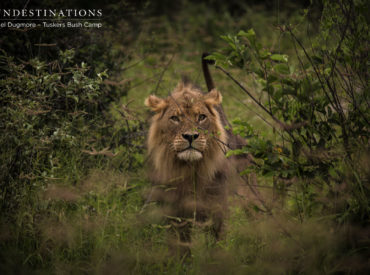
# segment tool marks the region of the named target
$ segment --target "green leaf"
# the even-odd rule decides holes
[[[229,44],[229,45],[235,52],[237,49],[237,44],[239,44],[239,40],[234,35],[234,37],[230,35],[221,35],[220,37]]]
[[[278,73],[288,75],[290,73],[289,66],[286,64],[277,64],[274,66],[274,70]]]
[[[247,32],[243,31],[244,30],[239,31],[238,36],[243,36],[248,38],[253,37],[257,36],[256,35],[254,30],[253,29],[249,29]]]
[[[274,54],[270,56],[270,59],[276,61],[280,62],[284,62],[284,63],[288,62],[288,55]]]
[[[271,56],[271,52],[267,51],[269,50],[263,49],[260,51],[259,52],[259,56],[261,59],[265,59]]]
[[[210,60],[214,60],[216,65],[220,65],[220,64],[224,65],[227,64],[228,58],[224,55],[220,53],[216,52],[206,57],[205,59]]]
[[[238,36],[246,37],[252,45],[254,45],[256,40],[256,34],[254,30],[253,29],[249,29],[247,32],[243,31],[244,30],[239,31]]]

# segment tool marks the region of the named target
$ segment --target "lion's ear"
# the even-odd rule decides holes
[[[154,95],[150,95],[147,99],[146,97],[144,104],[149,107],[152,111],[157,112],[161,111],[162,110],[167,107],[167,103],[166,100],[160,98]]]
[[[220,92],[218,90],[214,89],[211,90],[211,91],[204,96],[205,103],[211,105],[217,105],[221,104],[222,100],[222,96]]]

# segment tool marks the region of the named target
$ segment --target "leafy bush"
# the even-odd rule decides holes
[[[216,65],[236,83],[272,121],[279,136],[276,142],[257,135],[248,123],[236,120],[235,132],[250,138],[248,145],[242,149],[229,152],[229,154],[251,153],[255,159],[254,170],[261,175],[273,177],[275,187],[283,189],[295,182],[300,193],[293,202],[294,207],[301,217],[317,214],[326,209],[331,214],[333,210],[339,221],[352,220],[365,223],[369,222],[370,215],[369,194],[369,175],[366,168],[369,164],[369,128],[370,114],[368,110],[370,100],[367,65],[369,61],[367,48],[370,36],[366,19],[369,3],[365,1],[356,1],[345,0],[337,2],[324,1],[320,31],[311,48],[307,48],[298,38],[292,25],[278,26],[281,32],[290,36],[296,50],[295,63],[288,55],[270,51],[260,44],[253,29],[221,37],[229,45],[222,52],[214,53],[210,58],[216,61]],[[252,74],[259,88],[258,95],[254,95],[244,87],[224,69],[226,67],[239,68],[248,74]]]
[[[108,111],[112,99],[108,96],[103,84],[103,78],[108,77],[106,71],[99,73],[92,77],[87,76],[89,68],[86,63],[74,64],[74,50],[67,50],[60,53],[59,59],[47,63],[35,58],[25,62],[18,63],[3,51],[0,57],[1,67],[0,94],[0,102],[1,130],[0,145],[2,149],[0,178],[1,184],[1,210],[12,210],[20,201],[24,200],[27,193],[42,182],[59,179],[64,179],[71,183],[75,183],[89,169],[94,167],[107,165],[107,157],[115,157],[114,165],[121,169],[132,168],[131,153],[125,155],[126,146],[130,146],[134,156],[135,147],[130,144],[119,144],[128,134],[132,134],[141,127],[139,121],[130,121],[131,127],[126,129],[114,124]],[[111,147],[118,152],[108,151]]]

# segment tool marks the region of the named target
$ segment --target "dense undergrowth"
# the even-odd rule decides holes
[[[82,31],[77,33],[34,30],[23,32],[3,30],[0,58],[0,146],[1,150],[0,191],[0,273],[5,274],[81,274],[163,274],[357,274],[369,271],[369,124],[368,49],[369,37],[366,1],[324,1],[319,5],[312,5],[304,11],[297,4],[271,5],[267,3],[248,6],[236,1],[225,4],[215,1],[208,4],[180,1],[181,9],[171,3],[115,1],[105,7],[111,16],[106,18],[104,30]],[[248,186],[248,199],[230,197],[230,214],[226,222],[226,233],[224,239],[217,241],[200,226],[193,229],[190,255],[184,257],[177,253],[170,226],[164,222],[160,212],[145,203],[146,190],[150,185],[145,176],[145,137],[148,115],[143,106],[144,98],[152,93],[164,96],[174,88],[183,73],[204,88],[199,57],[204,50],[212,52],[218,69],[213,70],[217,86],[223,94],[225,110],[234,127],[234,131],[248,139],[248,147],[227,154],[251,153],[255,163],[246,173],[256,172],[258,180],[256,184]],[[58,42],[53,46],[41,47],[39,41],[46,43]],[[122,17],[119,10],[128,11]]]

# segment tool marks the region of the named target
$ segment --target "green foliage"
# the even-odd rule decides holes
[[[315,38],[314,47],[309,49],[298,39],[291,25],[279,26],[281,32],[290,36],[296,49],[295,63],[289,61],[288,54],[274,53],[262,46],[253,30],[241,31],[235,36],[229,35],[220,37],[229,45],[224,51],[213,54],[210,58],[216,61],[217,66],[236,67],[253,76],[258,87],[258,94],[254,96],[244,89],[260,107],[275,123],[279,136],[277,141],[269,140],[254,133],[250,126],[245,123],[237,122],[234,132],[250,138],[249,143],[245,148],[228,153],[233,154],[251,153],[255,160],[254,170],[265,176],[273,176],[275,182],[282,181],[288,182],[295,178],[308,184],[300,184],[301,192],[313,194],[308,204],[322,195],[323,191],[338,195],[338,186],[346,185],[354,177],[356,183],[339,195],[343,197],[344,193],[350,194],[343,208],[329,210],[338,213],[338,220],[353,219],[361,222],[368,223],[370,216],[368,177],[358,165],[369,152],[370,116],[368,109],[370,101],[366,67],[369,61],[363,46],[368,44],[370,38],[367,23],[365,19],[369,4],[365,1],[340,1],[334,4],[330,1],[324,1],[324,8],[322,16],[320,34]],[[317,202],[317,209],[321,211],[322,205]],[[316,186],[319,190],[312,192],[312,186]],[[315,214],[309,211],[306,215]],[[348,177],[347,171],[353,176]]]
[[[87,63],[73,64],[74,50],[68,50],[60,53],[60,61],[56,60],[47,63],[35,58],[26,62],[18,63],[3,51],[0,57],[1,66],[0,95],[1,134],[0,145],[2,149],[0,178],[1,182],[1,208],[8,211],[13,210],[20,201],[24,200],[24,196],[36,186],[48,180],[63,178],[76,183],[83,174],[96,165],[96,161],[107,164],[108,148],[117,148],[120,140],[127,135],[127,131],[120,129],[114,129],[114,125],[109,120],[109,99],[105,96],[106,92],[103,85],[103,79],[108,76],[105,70],[90,78],[87,73],[89,69]],[[126,149],[121,147],[121,152],[116,152],[118,161],[117,168],[128,169],[126,157],[122,152]],[[134,121],[129,133],[136,131],[138,123]],[[94,149],[107,149],[98,152]]]

